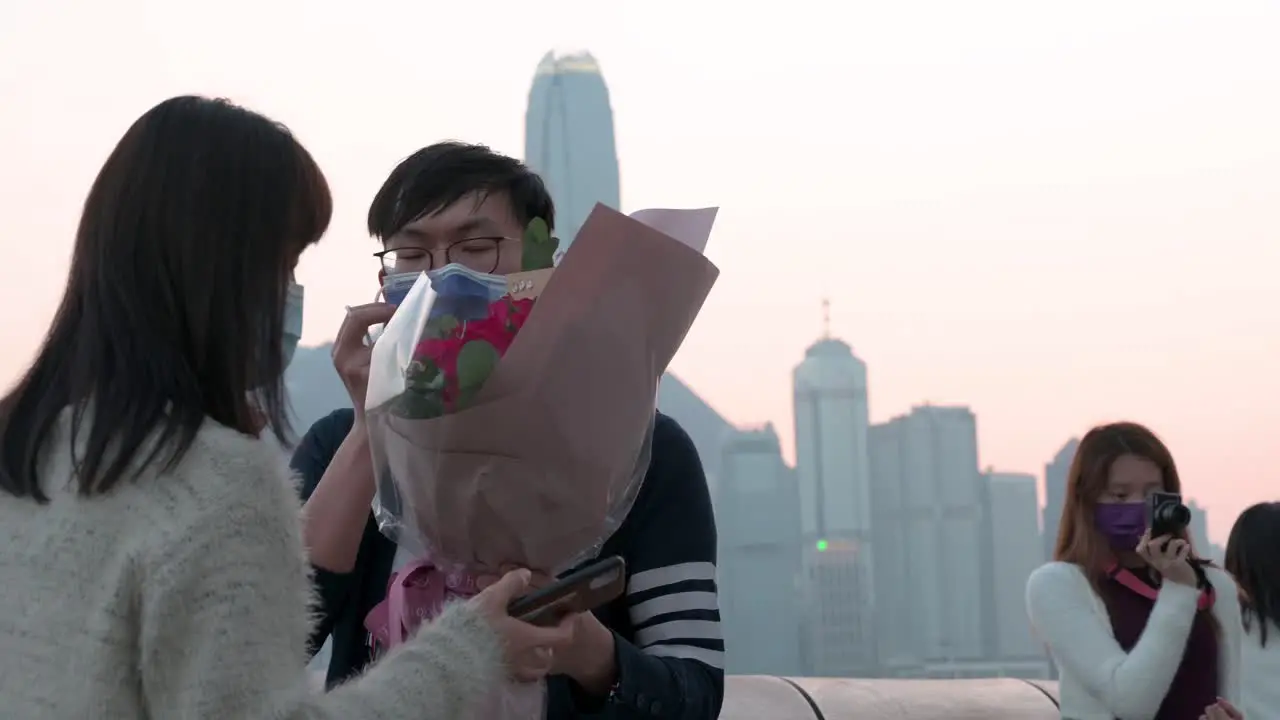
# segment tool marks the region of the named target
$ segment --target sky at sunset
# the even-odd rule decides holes
[[[790,371],[822,329],[821,298],[830,297],[833,333],[847,340],[870,366],[872,419],[879,422],[922,402],[970,404],[978,416],[981,462],[1002,469],[1037,473],[1066,439],[1101,421],[1133,418],[1162,433],[1179,461],[1187,493],[1209,508],[1211,537],[1221,543],[1240,509],[1280,491],[1280,92],[1280,3],[1262,0],[1049,2],[924,0],[762,3],[589,0],[322,3],[297,1],[9,0],[0,4],[0,283],[5,312],[0,381],[11,382],[25,368],[60,298],[80,203],[99,166],[130,122],[171,94],[224,95],[289,124],[326,169],[337,208],[327,240],[304,256],[298,278],[307,286],[306,344],[331,339],[346,306],[373,298],[376,266],[362,220],[373,193],[398,159],[431,142],[454,137],[522,156],[524,107],[536,62],[549,47],[589,47],[603,67],[615,114],[624,208],[721,206],[708,253],[723,273],[672,369],[734,423],[774,422],[791,454]]]

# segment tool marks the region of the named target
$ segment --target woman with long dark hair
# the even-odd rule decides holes
[[[1235,585],[1227,574],[1195,556],[1186,527],[1152,538],[1147,523],[1147,501],[1152,492],[1181,493],[1180,479],[1170,451],[1149,429],[1133,423],[1117,423],[1094,428],[1083,437],[1070,468],[1054,561],[1034,571],[1027,584],[1027,604],[1032,625],[1046,644],[1060,672],[1061,717],[1076,720],[1168,720],[1239,717],[1231,705],[1239,700],[1240,617]]]
[[[565,640],[567,628],[537,629],[506,616],[506,602],[527,585],[527,573],[512,573],[496,589],[451,610],[368,674],[326,695],[310,692],[305,669],[310,619],[300,612],[310,594],[296,496],[280,441],[287,431],[282,373],[297,336],[301,291],[291,281],[299,255],[325,232],[332,212],[328,185],[311,157],[283,126],[225,101],[180,96],[157,105],[132,126],[106,161],[85,201],[64,298],[31,369],[0,402],[0,692],[4,717],[127,719],[457,718],[506,671],[533,680],[548,672],[550,647]]]
[[[1225,556],[1226,570],[1234,576],[1238,584],[1244,632],[1242,659],[1243,709],[1248,720],[1272,720],[1280,718],[1280,502],[1266,502],[1251,506],[1241,514],[1231,530]]]

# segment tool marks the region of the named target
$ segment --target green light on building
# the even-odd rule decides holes
[[[824,540],[818,540],[816,544],[816,550],[819,552],[825,552],[828,548],[828,541]]]

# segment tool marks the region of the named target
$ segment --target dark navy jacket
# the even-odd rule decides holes
[[[615,633],[619,684],[609,700],[588,699],[568,677],[550,677],[548,720],[668,718],[672,720],[716,720],[723,697],[723,642],[720,629],[715,576],[716,532],[708,488],[699,457],[688,435],[674,420],[659,413],[654,428],[652,460],[636,502],[620,529],[606,542],[600,556],[620,555],[627,561],[628,589],[625,595],[595,613]],[[370,660],[363,619],[385,596],[396,546],[378,531],[371,512],[353,571],[342,575],[316,568],[316,581],[321,601],[318,624],[312,638],[313,654],[332,635],[332,657],[327,675],[331,686],[361,671]],[[304,499],[309,497],[355,421],[352,410],[337,410],[314,424],[298,446],[292,460],[293,469],[301,475]]]

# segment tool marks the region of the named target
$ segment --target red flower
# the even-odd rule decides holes
[[[443,386],[437,391],[446,412],[455,410],[460,394],[458,378],[458,360],[464,346],[473,341],[482,341],[491,345],[500,358],[508,349],[516,334],[527,320],[535,301],[531,298],[516,300],[504,298],[490,304],[488,317],[478,320],[471,320],[459,323],[443,337],[429,337],[422,340],[415,349],[413,358],[421,364],[416,366],[425,377],[409,379],[430,382],[436,368],[443,377]]]
[[[515,336],[515,331],[509,328],[505,319],[492,311],[491,305],[491,314],[482,320],[475,320],[462,323],[455,332],[455,336],[459,338],[463,344],[477,340],[485,341],[492,345],[499,355],[505,354]]]
[[[508,323],[510,331],[514,334],[520,329],[527,320],[535,302],[533,298],[526,298],[515,300],[505,298],[495,305],[501,305],[496,314]]]

